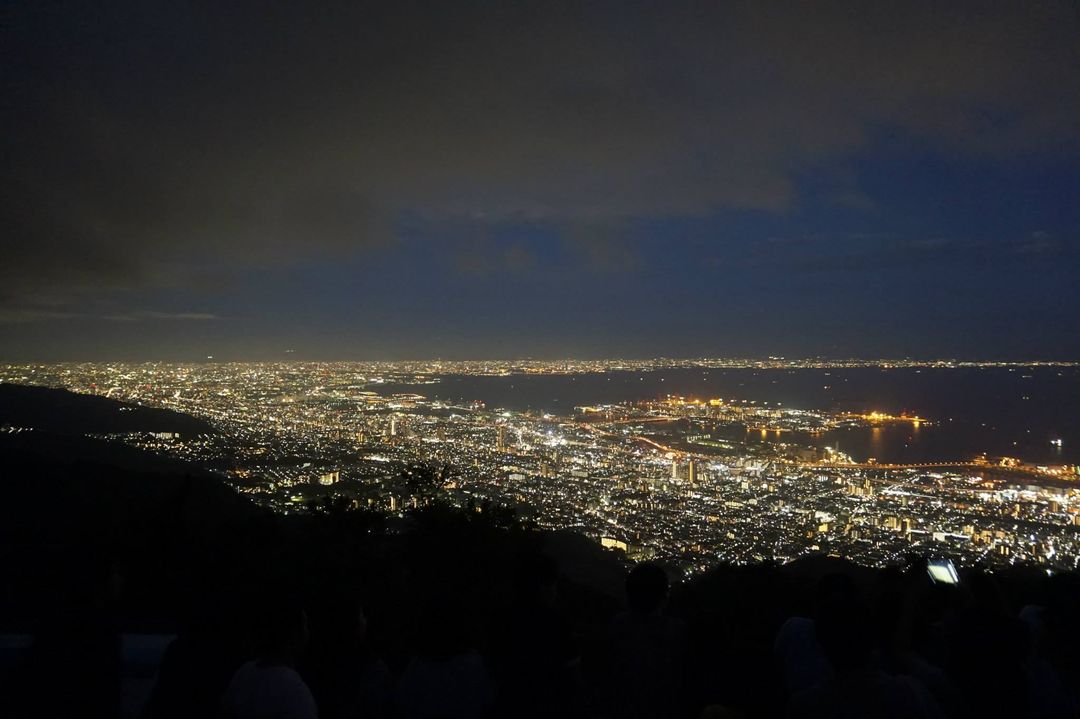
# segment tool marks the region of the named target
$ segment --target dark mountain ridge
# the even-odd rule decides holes
[[[67,435],[148,432],[174,432],[183,436],[214,433],[214,428],[203,420],[167,409],[147,407],[100,396],[75,393],[68,390],[39,386],[4,383],[0,385],[0,426],[31,428]]]

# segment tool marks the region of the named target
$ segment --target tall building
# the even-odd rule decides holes
[[[677,459],[673,459],[671,467],[671,479],[675,480],[679,479],[679,467]]]
[[[688,462],[688,473],[687,475],[689,484],[695,484],[697,479],[696,474],[696,463],[693,459]]]
[[[506,425],[499,425],[497,428],[497,449],[500,451],[505,451],[506,447]]]

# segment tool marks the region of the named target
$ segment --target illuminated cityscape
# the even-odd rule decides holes
[[[279,3],[11,0],[0,21],[5,106],[0,127],[0,719],[71,717],[268,719],[567,719],[1080,718],[1080,60],[1080,1],[1021,2],[491,1]]]
[[[507,506],[541,528],[574,530],[633,559],[661,559],[692,575],[720,562],[788,561],[811,554],[831,554],[875,566],[898,563],[911,554],[951,557],[963,566],[1029,564],[1075,569],[1080,558],[1080,469],[1072,465],[1038,465],[1007,457],[958,457],[949,461],[891,464],[868,458],[858,461],[837,447],[808,445],[788,439],[844,428],[932,427],[936,418],[902,414],[801,409],[745,399],[667,396],[651,400],[577,406],[563,415],[489,407],[479,402],[432,398],[446,376],[650,372],[669,367],[822,367],[885,366],[881,363],[776,360],[681,360],[556,362],[249,363],[8,365],[0,371],[2,381],[54,386],[183,412],[209,421],[218,432],[194,437],[168,433],[121,435],[110,438],[218,471],[239,492],[282,513],[304,512],[325,497],[344,498],[351,506],[401,514],[438,496],[460,507]],[[412,475],[426,467],[434,486],[418,489]],[[888,362],[889,366],[948,366],[953,363]]]

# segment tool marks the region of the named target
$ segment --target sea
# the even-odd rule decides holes
[[[483,401],[487,407],[547,412],[557,415],[571,415],[574,406],[621,403],[676,395],[702,399],[717,398],[775,403],[789,408],[916,415],[930,421],[916,428],[907,423],[839,430],[818,434],[785,433],[782,441],[839,448],[859,462],[872,458],[885,464],[969,460],[981,454],[993,457],[1007,456],[1042,465],[1080,464],[1080,367],[1035,366],[1027,367],[894,368],[874,367],[819,369],[718,369],[686,368],[646,371],[617,371],[568,375],[442,376],[433,384],[383,386],[382,391],[408,391],[452,402]],[[743,432],[745,441],[762,441],[759,432]]]

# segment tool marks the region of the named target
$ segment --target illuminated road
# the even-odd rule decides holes
[[[925,463],[895,464],[869,463],[817,463],[801,462],[796,460],[780,459],[781,462],[802,466],[806,468],[892,470],[970,468],[982,469],[991,472],[1003,472],[1034,477],[1062,479],[1060,476],[1029,467],[1014,467],[970,461],[933,462]]]

